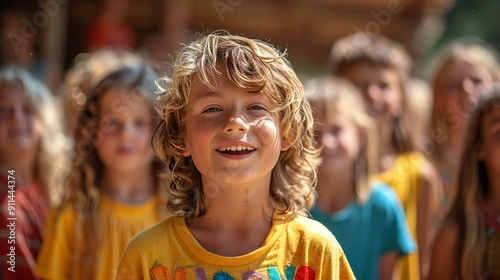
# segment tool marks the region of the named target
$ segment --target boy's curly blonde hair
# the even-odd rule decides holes
[[[155,130],[153,137],[153,147],[159,158],[166,163],[171,171],[171,181],[169,185],[169,210],[178,215],[185,216],[187,220],[205,214],[205,202],[200,174],[191,158],[181,155],[185,148],[186,113],[193,80],[197,75],[202,82],[210,87],[214,86],[211,81],[223,74],[217,69],[224,69],[231,83],[238,88],[251,92],[263,92],[270,100],[281,117],[282,134],[290,145],[290,149],[281,153],[277,164],[273,170],[270,189],[270,194],[278,210],[288,214],[304,213],[312,206],[314,195],[313,191],[316,181],[316,168],[319,163],[319,154],[313,142],[313,119],[310,106],[304,95],[303,86],[289,63],[284,57],[286,53],[282,53],[268,43],[236,35],[232,35],[225,31],[216,31],[209,34],[202,35],[181,50],[175,60],[171,79],[165,78],[158,80],[161,91],[159,109],[162,120]]]

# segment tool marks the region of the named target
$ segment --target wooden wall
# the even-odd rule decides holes
[[[429,0],[167,0],[188,3],[190,11],[188,23],[191,30],[196,32],[221,29],[268,41],[282,49],[287,48],[290,60],[301,67],[315,69],[321,69],[327,59],[330,47],[336,39],[358,30],[373,34],[382,34],[405,45],[414,57],[419,55],[414,48],[414,32],[431,6]],[[165,0],[130,0],[129,22],[134,28],[140,41],[149,33],[158,31],[162,22],[165,18]],[[97,0],[70,0],[69,7],[67,58],[69,60],[82,49],[82,32],[96,13]]]

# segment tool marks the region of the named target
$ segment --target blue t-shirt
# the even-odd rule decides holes
[[[372,186],[372,191],[367,201],[363,204],[359,204],[353,200],[343,209],[330,215],[326,214],[316,207],[311,210],[311,216],[325,225],[335,236],[341,245],[345,253],[351,267],[357,279],[361,279],[366,280],[379,278],[379,259],[385,254],[392,251],[398,251],[402,256],[416,251],[416,245],[409,230],[404,211],[394,191],[387,185],[383,183],[377,183]]]

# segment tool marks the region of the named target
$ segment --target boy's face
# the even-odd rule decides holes
[[[100,159],[108,170],[118,172],[133,172],[143,170],[150,167],[153,157],[153,152],[150,143],[150,139],[152,132],[152,120],[148,103],[145,98],[135,93],[130,89],[126,87],[113,87],[104,92],[99,103],[99,129],[101,137],[96,140],[95,146]]]
[[[204,84],[195,76],[189,97],[187,108],[185,144],[187,144],[183,156],[191,156],[194,163],[201,174],[204,186],[211,184],[218,186],[241,184],[253,185],[259,183],[269,185],[271,173],[277,162],[280,152],[288,149],[288,144],[283,139],[279,125],[279,115],[275,112],[271,112],[274,107],[266,96],[262,92],[252,93],[234,87],[224,75],[217,79],[217,87],[213,90]],[[222,69],[222,74],[226,71]]]
[[[375,66],[367,62],[361,62],[347,66],[340,75],[352,82],[363,95],[368,113],[377,119],[381,119],[384,117],[392,117],[401,115],[402,105],[402,90],[399,76],[396,70],[389,67]]]
[[[37,113],[34,107],[26,94],[21,82],[5,82],[0,83],[0,156],[5,157],[9,154],[17,157],[21,156],[26,152],[36,152],[41,135],[41,123]]]

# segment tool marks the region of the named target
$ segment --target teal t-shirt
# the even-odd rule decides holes
[[[416,251],[416,246],[409,229],[403,209],[394,191],[387,185],[383,183],[377,183],[372,186],[372,191],[367,201],[363,204],[358,204],[354,200],[343,209],[330,215],[323,212],[319,209],[315,207],[311,210],[311,216],[325,225],[335,236],[341,245],[343,249],[356,278],[366,280],[379,278],[379,259],[386,253],[393,251],[397,251],[402,255],[410,254]]]

